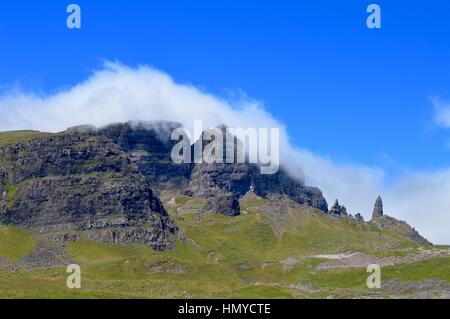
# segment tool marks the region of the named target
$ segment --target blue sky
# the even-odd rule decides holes
[[[132,67],[145,64],[168,73],[179,83],[188,83],[219,96],[228,97],[241,92],[262,102],[272,115],[286,126],[293,143],[335,163],[354,163],[383,169],[387,175],[386,183],[395,183],[409,172],[431,172],[426,181],[435,184],[440,171],[450,169],[450,131],[436,125],[432,99],[439,98],[444,107],[450,99],[450,2],[442,0],[423,1],[370,1],[352,0],[330,1],[127,1],[77,0],[82,10],[82,30],[69,30],[66,26],[68,1],[15,0],[1,3],[0,12],[0,90],[4,93],[13,87],[49,95],[84,81],[96,70],[102,68],[104,60],[117,61]],[[374,2],[382,8],[382,29],[370,31],[366,26],[366,7]]]
[[[47,92],[76,83],[85,78],[106,59],[120,61],[128,65],[148,64],[169,73],[178,81],[192,83],[214,93],[227,96],[230,90],[241,91],[263,102],[268,110],[288,126],[289,133],[301,146],[339,161],[353,161],[382,166],[395,175],[399,169],[431,169],[450,165],[449,151],[445,146],[448,132],[434,128],[431,96],[450,97],[450,43],[447,39],[450,29],[450,4],[446,1],[377,1],[382,9],[382,30],[369,30],[365,25],[367,1],[266,1],[163,1],[76,1],[82,7],[82,30],[68,30],[65,25],[67,1],[18,1],[4,2],[0,9],[0,85],[19,84],[25,88]]]

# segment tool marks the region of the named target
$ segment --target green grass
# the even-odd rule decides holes
[[[25,256],[32,251],[35,247],[35,242],[32,234],[26,232],[18,227],[0,226],[0,257],[3,257],[11,261],[17,261],[21,258]]]
[[[225,298],[251,299],[256,297],[258,298],[279,299],[290,299],[294,297],[291,294],[281,288],[272,286],[257,285],[259,286],[246,287],[232,292],[224,297]]]
[[[385,267],[383,270],[383,275],[384,279],[392,279],[397,278],[403,281],[418,281],[426,279],[438,279],[446,281],[450,284],[450,257],[443,258],[437,258],[416,262],[393,266],[391,267]]]
[[[314,258],[314,254],[326,254],[358,251],[377,256],[405,256],[404,246],[414,251],[412,243],[394,234],[384,232],[369,224],[363,225],[346,220],[336,220],[308,208],[289,209],[274,220],[262,213],[263,199],[251,198],[242,203],[248,214],[236,217],[228,217],[210,213],[198,214],[187,209],[182,213],[172,213],[177,223],[184,231],[187,239],[183,242],[178,241],[174,249],[169,251],[155,251],[144,245],[129,245],[107,244],[84,240],[66,244],[68,259],[80,264],[82,272],[82,290],[70,291],[65,286],[66,273],[64,267],[16,272],[0,271],[0,297],[78,298],[295,298],[336,296],[340,297],[383,296],[381,292],[368,291],[366,285],[367,274],[365,269],[340,269],[319,271],[315,268],[325,260]],[[398,278],[407,281],[435,278],[450,281],[449,257],[382,268],[382,279]],[[33,244],[32,236],[15,228],[0,228],[0,254],[16,260],[32,250]],[[175,207],[190,207],[196,200],[170,194],[169,198],[176,197]],[[296,261],[287,265],[287,259]]]
[[[106,263],[120,260],[128,258],[134,255],[138,255],[139,253],[138,249],[134,246],[116,245],[101,243],[85,240],[81,240],[76,242],[70,243],[69,247],[68,252],[71,256],[75,257],[78,262],[83,263]]]
[[[409,247],[409,243],[368,226],[364,227],[341,220],[334,220],[322,214],[315,214],[306,207],[273,224],[267,217],[250,209],[248,214],[232,218],[210,213],[203,214],[199,221],[196,217],[196,213],[185,212],[177,221],[189,239],[187,243],[178,242],[174,250],[165,252],[156,252],[143,246],[130,246],[110,245],[88,242],[78,242],[71,244],[70,251],[75,260],[86,264],[87,277],[91,280],[117,281],[121,279],[137,283],[141,280],[160,286],[163,282],[172,289],[170,297],[192,296],[202,298],[214,297],[259,298],[280,298],[301,297],[302,295],[288,287],[304,282],[322,289],[364,289],[367,276],[365,269],[349,270],[315,271],[314,268],[323,261],[311,257],[315,254],[324,253],[340,253],[350,251],[360,251],[382,256],[389,255],[404,255],[403,251],[384,251],[387,244]],[[186,270],[179,273],[152,273],[148,271],[148,265],[163,263],[168,261],[175,263]],[[288,258],[298,259],[298,263],[290,267],[283,266],[281,262]],[[258,198],[246,203],[248,207],[259,207],[262,203]],[[278,233],[273,229],[280,227],[281,223],[285,231]],[[190,202],[184,199],[176,204]],[[146,297],[159,297],[153,294]]]
[[[5,187],[6,194],[7,208],[11,208],[14,203],[19,197],[20,193],[18,189],[15,185],[9,184]]]
[[[41,132],[35,131],[29,131],[23,130],[25,131],[18,131],[0,132],[0,147],[7,147],[18,143],[25,142],[29,141],[33,139],[49,135],[50,133]]]

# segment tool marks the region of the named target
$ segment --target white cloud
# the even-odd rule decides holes
[[[419,172],[411,173],[404,177],[392,188],[386,192],[385,203],[390,212],[396,212],[397,217],[407,221],[413,226],[435,243],[450,243],[450,169],[434,172]]]
[[[435,112],[434,120],[436,125],[443,128],[450,128],[450,103],[444,101],[438,98],[434,98],[432,101],[434,106]]]
[[[382,194],[385,199],[385,211],[392,216],[406,220],[432,241],[442,243],[450,243],[450,211],[450,171],[411,174],[400,179],[397,184],[390,188],[384,187],[384,173],[382,169],[355,164],[339,164],[291,144],[286,130],[283,125],[264,109],[261,103],[247,99],[231,102],[200,90],[190,85],[175,83],[171,77],[157,70],[144,66],[134,69],[115,63],[107,63],[105,68],[96,72],[87,80],[73,87],[48,96],[42,96],[17,90],[0,96],[0,111],[2,115],[0,130],[32,129],[46,131],[60,131],[72,126],[83,124],[105,125],[114,122],[122,122],[130,120],[168,120],[180,122],[192,131],[194,120],[202,119],[206,127],[224,124],[233,127],[277,127],[281,128],[281,160],[288,165],[290,172],[297,177],[305,176],[308,184],[319,186],[331,205],[336,197],[353,213],[361,212],[368,219],[377,194]],[[450,126],[450,109],[444,105],[438,108],[437,123]]]

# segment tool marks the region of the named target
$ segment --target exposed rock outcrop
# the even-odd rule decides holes
[[[157,190],[162,190],[168,188],[182,188],[186,186],[190,177],[191,171],[191,164],[177,164],[172,161],[171,154],[173,147],[178,141],[172,141],[171,136],[173,130],[181,127],[180,123],[157,121],[159,122],[133,122],[112,124],[98,130],[95,134],[107,137],[120,146],[137,166],[142,174],[146,176],[151,186]]]
[[[55,239],[76,238],[79,232],[85,232],[89,237],[106,242],[123,243],[143,242],[156,249],[166,249],[173,246],[176,227],[145,178],[122,149],[108,138],[101,136],[93,136],[73,131],[41,138],[0,149],[0,189],[5,195],[0,198],[0,224],[17,225],[36,230]]]
[[[81,127],[84,133],[108,137],[122,148],[129,156],[154,189],[160,190],[177,188],[188,195],[207,199],[208,203],[205,209],[215,211],[225,215],[234,216],[240,214],[239,199],[252,188],[257,195],[266,197],[270,194],[278,194],[287,195],[297,203],[315,207],[327,213],[329,207],[319,188],[305,186],[303,182],[289,176],[282,167],[278,173],[271,175],[262,175],[257,164],[237,163],[237,150],[242,147],[242,143],[234,136],[227,134],[225,125],[203,132],[202,137],[191,148],[191,163],[176,164],[172,161],[171,154],[173,147],[178,141],[171,141],[171,134],[173,130],[181,127],[179,123],[165,122],[154,122],[148,123],[142,122],[113,124],[93,131],[85,126]],[[216,132],[222,133],[225,137],[217,150],[213,149],[208,152],[202,152],[214,141]],[[223,163],[214,162],[212,158],[216,156],[215,151]],[[227,163],[227,153],[231,154],[234,163]],[[196,148],[202,150],[196,152]]]
[[[234,136],[227,133],[225,125],[218,128],[205,131],[202,136],[192,148],[193,159],[196,163],[193,168],[186,194],[210,199],[212,208],[219,209],[227,215],[239,215],[239,199],[251,190],[255,194],[264,198],[271,194],[277,194],[286,195],[298,204],[306,205],[317,208],[325,212],[328,212],[328,205],[320,190],[316,188],[305,186],[303,182],[289,176],[282,167],[276,174],[267,175],[261,174],[258,164],[237,163],[237,150],[242,147],[242,143]],[[207,151],[201,160],[194,155],[202,154],[198,149]],[[221,144],[214,136],[220,133],[224,138]],[[233,159],[234,164],[227,163],[227,158]],[[227,209],[221,205],[228,203]],[[216,146],[210,144],[214,142]],[[212,157],[216,159],[215,163]],[[230,196],[234,197],[233,201]]]
[[[336,199],[335,203],[334,204],[330,210],[329,213],[330,215],[339,217],[343,216],[347,216],[348,214],[346,209],[344,206],[340,205],[338,200]]]
[[[233,216],[240,214],[239,199],[251,189],[259,196],[266,197],[272,194],[280,194],[288,196],[297,203],[314,207],[327,213],[328,207],[327,203],[319,189],[305,186],[303,182],[291,177],[281,168],[278,173],[271,175],[262,175],[257,164],[237,163],[237,150],[243,147],[241,142],[235,136],[227,135],[225,126],[203,132],[202,138],[191,147],[191,163],[176,164],[172,161],[171,154],[173,147],[179,141],[171,141],[171,135],[174,130],[181,127],[180,123],[163,122],[133,122],[112,124],[99,129],[86,125],[68,129],[67,133],[83,136],[101,137],[109,139],[128,155],[129,159],[136,165],[140,173],[145,176],[154,190],[159,191],[167,189],[178,189],[188,195],[208,199],[205,210],[215,211],[221,214]],[[203,157],[207,152],[203,152],[215,140],[214,130],[224,134],[225,138],[222,145],[220,157],[224,163],[219,163]],[[227,154],[231,152],[232,163],[227,163]],[[215,157],[215,148],[209,156]],[[196,147],[200,147],[201,151],[196,153]],[[204,135],[209,135],[209,141]]]
[[[378,197],[376,200],[372,215],[372,219],[375,219],[384,215],[383,208],[383,204],[381,196],[378,196]]]

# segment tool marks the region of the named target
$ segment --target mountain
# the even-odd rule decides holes
[[[191,146],[191,162],[178,164],[172,162],[171,153],[178,140],[171,140],[172,131],[181,128],[177,122],[133,122],[112,124],[99,129],[87,125],[70,128],[62,133],[50,134],[35,132],[17,132],[3,133],[4,146],[0,148],[0,223],[8,225],[18,225],[44,233],[59,240],[78,239],[80,230],[90,238],[104,242],[121,243],[144,242],[156,249],[168,249],[173,247],[178,228],[166,211],[157,194],[171,189],[190,197],[205,199],[201,212],[210,211],[228,216],[241,215],[240,200],[249,193],[265,199],[275,196],[284,196],[295,203],[317,209],[332,216],[354,218],[337,201],[329,212],[327,202],[318,188],[306,186],[303,181],[291,177],[282,166],[276,174],[262,175],[257,164],[240,163],[226,164],[227,153],[232,150],[232,158],[236,161],[239,148],[243,147],[241,141],[230,135],[224,126],[204,131],[200,139]],[[380,196],[376,201],[373,217],[379,227],[403,229],[404,234],[422,243],[428,243],[416,231],[407,225],[383,215],[382,201]],[[217,138],[219,133],[225,137],[222,142],[222,164],[206,160],[199,161],[194,150],[200,146],[203,151]],[[13,141],[13,135],[21,140]],[[357,220],[362,221],[360,215]]]
[[[69,297],[74,293],[65,289],[65,265],[78,263],[83,269],[83,290],[75,294],[86,297],[184,297],[188,298],[277,297],[443,297],[450,295],[450,278],[447,247],[433,246],[412,227],[385,214],[381,197],[376,201],[372,220],[366,222],[358,213],[354,218],[338,200],[330,210],[320,190],[290,176],[283,167],[274,175],[262,175],[257,164],[174,163],[171,158],[172,147],[178,142],[170,140],[171,132],[181,124],[169,122],[131,122],[112,124],[99,129],[89,126],[78,126],[56,134],[28,131],[0,133],[0,288],[0,296]],[[387,288],[377,291],[365,290],[366,266],[374,263],[382,265]],[[234,143],[234,151],[241,145],[232,137],[223,143]]]
[[[264,198],[273,193],[287,195],[298,203],[320,208],[326,213],[327,205],[319,189],[306,187],[282,171],[273,175],[260,175],[257,165],[243,164],[175,164],[171,159],[171,151],[176,142],[171,140],[171,132],[180,125],[172,122],[136,123],[131,122],[114,124],[98,129],[88,126],[73,127],[62,133],[47,135],[39,132],[35,139],[33,134],[16,133],[31,139],[0,148],[0,212],[0,223],[8,225],[18,225],[44,233],[58,240],[78,239],[80,230],[90,238],[106,242],[123,243],[144,242],[156,249],[167,249],[173,246],[177,230],[176,226],[168,215],[152,187],[160,190],[175,188],[187,194],[209,200],[203,210],[211,210],[221,214],[235,216],[240,214],[239,200],[251,189]]]

